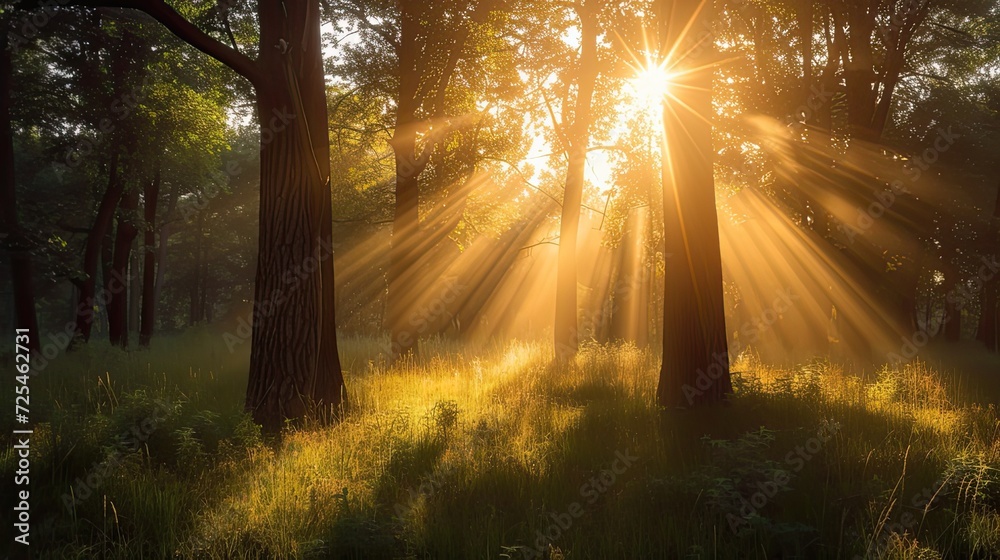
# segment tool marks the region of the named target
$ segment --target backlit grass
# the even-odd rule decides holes
[[[653,404],[659,356],[630,346],[585,346],[575,363],[561,369],[550,365],[550,349],[540,343],[512,342],[465,354],[452,342],[430,341],[419,358],[389,368],[379,357],[379,340],[349,338],[341,345],[351,405],[340,425],[289,430],[280,441],[265,441],[241,409],[247,357],[227,353],[218,336],[205,331],[164,340],[150,351],[130,353],[93,349],[59,358],[32,382],[34,418],[40,420],[33,442],[34,518],[39,525],[35,548],[55,557],[311,558],[877,558],[1000,557],[1000,426],[994,404],[981,404],[922,362],[882,370],[861,378],[822,360],[779,370],[746,357],[734,364],[736,395],[727,406],[699,411],[661,411]],[[97,470],[103,474],[89,497],[67,502],[62,496]],[[139,442],[122,436],[152,414],[162,418]],[[15,467],[9,449],[1,462],[6,481]]]

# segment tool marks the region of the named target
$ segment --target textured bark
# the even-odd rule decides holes
[[[12,63],[7,34],[8,22],[4,16],[0,21],[0,102],[0,208],[0,221],[0,233],[5,234],[3,246],[9,258],[14,304],[15,327],[29,330],[29,348],[34,351],[39,350],[39,336],[35,303],[32,263],[30,250],[31,246],[22,229],[18,217],[14,166],[13,133],[10,113],[11,107]]]
[[[336,345],[332,243],[332,209],[326,99],[321,45],[319,2],[310,1],[289,1],[281,3],[263,2],[259,6],[261,71],[271,79],[257,84],[258,112],[262,130],[259,252],[255,288],[255,303],[249,378],[246,407],[268,432],[280,429],[285,421],[311,416],[328,420],[342,401],[343,379]]]
[[[565,136],[568,153],[568,161],[561,215],[555,309],[554,338],[555,356],[558,361],[566,361],[572,358],[578,351],[577,252],[579,226],[592,114],[593,96],[598,76],[598,37],[600,30],[597,11],[600,4],[594,0],[590,0],[585,4],[577,4],[577,11],[581,21],[581,51],[576,79],[577,89],[573,119],[566,127],[567,132]]]
[[[141,347],[149,347],[155,327],[156,295],[157,262],[156,239],[156,218],[161,178],[161,173],[158,167],[153,178],[146,184],[144,194],[144,228],[143,274],[140,327],[139,332],[139,343]]]
[[[663,358],[657,393],[659,405],[668,407],[716,403],[732,391],[725,321],[721,253],[713,174],[712,122],[712,37],[691,38],[707,42],[699,50],[680,48],[678,52],[701,52],[699,58],[679,61],[681,67],[692,69],[675,83],[672,94],[677,100],[664,105],[664,124],[667,143],[664,156],[664,231],[666,256],[664,302]],[[708,29],[711,22],[710,8],[697,0],[663,1],[661,14],[665,44],[672,45],[679,41],[688,22],[693,22],[692,29]]]
[[[107,300],[108,330],[111,344],[125,349],[128,345],[128,304],[129,300],[128,293],[131,280],[128,269],[133,244],[138,232],[135,222],[135,213],[138,203],[139,193],[137,188],[132,188],[122,196],[114,241],[110,272],[104,279],[106,293],[110,295]]]
[[[184,41],[215,58],[247,79],[256,88],[259,125],[262,131],[259,250],[255,288],[255,311],[246,407],[268,432],[280,429],[285,421],[311,416],[329,420],[343,400],[343,378],[336,345],[332,224],[328,125],[320,30],[320,2],[309,0],[266,1],[258,3],[259,55],[256,61],[205,33],[162,0],[77,0],[71,4],[133,8],[148,13]]]

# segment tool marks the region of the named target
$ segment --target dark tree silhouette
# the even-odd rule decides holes
[[[108,328],[111,344],[125,348],[128,344],[128,312],[129,308],[127,287],[128,279],[128,266],[132,251],[132,245],[138,233],[135,213],[138,206],[139,192],[137,188],[131,188],[121,198],[114,241],[111,268],[111,274],[105,277],[105,289],[111,295],[107,302]]]
[[[7,17],[0,17],[0,92],[0,208],[0,241],[8,255],[11,271],[17,328],[28,329],[31,334],[29,345],[31,349],[37,351],[39,347],[30,244],[21,227],[18,217],[15,185],[13,137],[11,119],[12,54],[8,44],[8,28],[10,23]]]

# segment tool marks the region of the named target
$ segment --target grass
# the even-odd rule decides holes
[[[659,360],[654,352],[627,346],[585,346],[575,363],[562,369],[551,366],[546,345],[519,341],[467,353],[445,341],[428,342],[418,360],[388,368],[379,358],[380,341],[358,338],[342,342],[351,409],[344,421],[335,427],[290,430],[280,441],[265,441],[241,409],[247,358],[229,354],[216,333],[194,331],[161,341],[150,351],[128,353],[97,347],[58,358],[32,381],[32,502],[34,553],[51,558],[564,558],[1000,558],[1000,426],[995,405],[982,406],[921,361],[859,377],[821,360],[781,370],[744,357],[734,366],[736,395],[726,407],[694,411],[660,411],[653,402]],[[0,462],[4,481],[12,481],[15,459],[8,444]]]

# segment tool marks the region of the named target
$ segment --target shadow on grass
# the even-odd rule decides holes
[[[192,386],[139,371],[130,379],[88,385],[82,394],[60,385],[51,390],[65,400],[50,414],[52,446],[39,448],[38,471],[53,480],[51,495],[39,501],[57,509],[59,492],[100,458],[116,434],[149,413],[147,398],[171,397],[180,404],[134,454],[71,517],[64,514],[46,538],[57,556],[244,558],[305,557],[344,558],[807,558],[952,556],[986,558],[1000,553],[1000,539],[990,537],[1000,520],[996,410],[951,406],[931,374],[923,370],[883,375],[866,383],[814,364],[779,372],[756,363],[728,407],[666,412],[655,406],[656,355],[633,348],[587,347],[574,365],[559,368],[538,357],[546,352],[499,350],[483,357],[430,358],[411,371],[377,370],[351,377],[367,393],[341,426],[294,434],[276,446],[264,446],[235,415],[221,412],[231,378],[214,387],[204,375]],[[425,382],[445,383],[453,396],[403,406],[392,400]],[[944,478],[956,482],[934,496]],[[75,428],[70,420],[76,413],[85,420]]]

